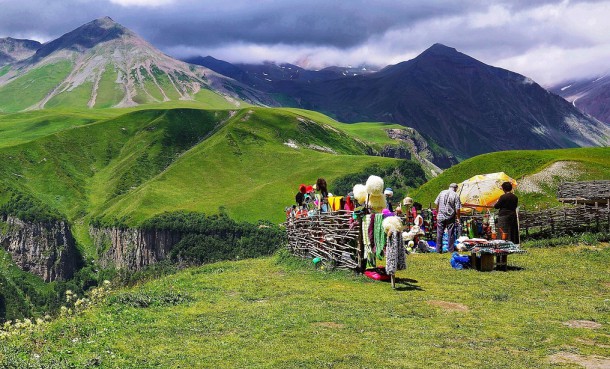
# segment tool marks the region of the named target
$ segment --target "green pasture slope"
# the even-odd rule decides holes
[[[92,218],[102,223],[134,226],[159,213],[182,210],[217,214],[221,206],[233,219],[255,222],[260,219],[282,221],[283,207],[291,204],[299,183],[313,183],[321,175],[330,181],[348,173],[358,172],[372,164],[393,165],[397,160],[364,155],[372,147],[393,143],[389,139],[384,142],[377,133],[384,125],[369,124],[370,137],[379,137],[369,142],[365,132],[355,135],[350,133],[348,127],[320,114],[291,109],[274,109],[247,107],[243,109],[219,110],[184,108],[198,102],[186,102],[175,109],[162,108],[77,110],[58,109],[0,115],[0,184],[4,190],[0,193],[0,205],[15,206],[11,201],[17,195],[25,196],[66,218],[72,223],[77,239],[88,255],[88,225]],[[291,147],[286,143],[295,143],[299,148]]]
[[[53,64],[49,64],[32,70],[0,88],[0,112],[17,112],[28,108],[39,102],[62,81],[68,76],[72,68],[72,64],[68,61],[60,61]]]
[[[577,165],[577,171],[569,174],[575,176],[574,180],[595,180],[610,179],[610,146],[600,148],[583,148],[552,150],[524,150],[497,152],[477,156],[464,161],[446,170],[442,174],[426,183],[411,194],[414,199],[426,206],[434,201],[440,191],[447,188],[450,183],[454,182],[459,183],[477,174],[504,172],[519,182],[525,177],[541,172],[556,162],[569,162]],[[520,198],[521,206],[532,207],[536,206],[545,207],[559,206],[556,196],[557,185],[563,179],[551,176],[551,180],[541,185],[542,192],[522,194],[517,186],[516,193]]]
[[[298,262],[284,256],[218,263],[190,269],[133,288],[114,291],[104,302],[74,317],[61,318],[8,338],[0,345],[0,366],[26,367],[173,368],[181,367],[224,368],[555,368],[554,360],[594,360],[607,366],[610,361],[607,348],[610,343],[610,304],[607,299],[610,289],[610,246],[530,249],[528,254],[515,256],[509,261],[515,267],[507,272],[484,273],[471,270],[453,271],[447,255],[417,254],[408,257],[408,270],[398,272],[398,289],[392,290],[389,284],[341,272],[328,273],[314,269],[310,261]]]

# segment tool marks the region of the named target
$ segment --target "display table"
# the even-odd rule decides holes
[[[519,254],[526,253],[526,251],[521,249],[516,245],[509,241],[503,241],[496,240],[485,243],[481,243],[471,248],[471,264],[476,270],[483,271],[502,270],[506,271],[508,266],[507,261],[508,255],[513,254]]]

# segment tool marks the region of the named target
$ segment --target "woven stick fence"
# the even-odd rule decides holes
[[[565,202],[586,203],[593,204],[596,202],[604,204],[610,199],[610,180],[600,180],[598,181],[565,182],[559,185],[557,193],[557,198],[561,201]]]
[[[332,213],[322,213],[310,217],[292,218],[285,222],[288,239],[288,247],[293,254],[305,258],[312,258],[319,257],[333,267],[341,269],[358,269],[360,264],[359,244],[360,224],[359,219],[353,219],[351,212],[339,211]]]
[[[583,205],[567,206],[560,208],[555,208],[539,211],[520,211],[519,218],[521,231],[525,231],[525,236],[546,237],[551,237],[587,231],[606,232],[610,232],[610,201],[602,206],[589,206]]]

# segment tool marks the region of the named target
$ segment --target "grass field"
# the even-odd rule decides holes
[[[442,174],[426,183],[411,194],[414,199],[426,206],[434,201],[439,192],[447,188],[450,183],[454,182],[459,183],[477,174],[504,172],[520,183],[524,177],[543,171],[558,162],[566,162],[577,163],[578,171],[570,174],[574,180],[601,180],[610,178],[610,146],[600,148],[586,148],[551,150],[520,150],[491,153],[478,156],[464,161],[446,170]],[[536,206],[543,207],[559,206],[559,202],[555,199],[557,186],[564,178],[551,176],[541,187],[542,191],[533,193],[520,193],[519,184],[515,192],[520,197],[520,205],[532,208]]]
[[[450,368],[473,367],[500,368],[554,368],[553,360],[595,360],[608,365],[610,340],[610,245],[602,245],[528,250],[528,254],[510,257],[510,271],[485,273],[472,270],[455,271],[449,266],[448,255],[416,254],[408,257],[408,270],[398,272],[399,282],[395,291],[388,283],[372,281],[349,273],[314,270],[309,261],[297,261],[280,253],[275,257],[213,264],[191,269],[128,289],[117,290],[103,303],[75,317],[62,318],[35,328],[33,332],[9,337],[0,347],[0,364],[12,363],[46,365],[111,368],[223,367],[236,368]]]

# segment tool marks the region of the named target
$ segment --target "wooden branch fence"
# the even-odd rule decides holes
[[[535,211],[528,211],[522,210],[519,214],[519,220],[521,232],[525,232],[525,237],[552,237],[588,231],[603,232],[610,232],[610,199],[605,204],[594,206],[581,205],[567,206]]]
[[[305,258],[320,258],[332,268],[357,270],[364,271],[365,267],[364,251],[362,245],[362,217],[353,218],[353,213],[345,211],[338,211],[330,213],[320,213],[312,216],[294,217],[289,218],[284,224],[286,228],[288,240],[288,247],[292,254]],[[589,206],[580,204],[535,211],[523,210],[519,211],[519,220],[522,238],[554,237],[588,231],[605,232],[610,232],[610,199],[602,206]],[[482,221],[482,213],[468,217]]]
[[[586,203],[592,205],[596,203],[601,204],[605,204],[610,198],[610,180],[600,180],[596,181],[564,182],[558,186],[557,197],[561,202],[582,203]]]
[[[331,213],[321,213],[310,217],[290,218],[285,224],[288,237],[288,246],[291,252],[295,255],[307,258],[319,257],[334,268],[359,270],[362,262],[361,233],[361,219],[353,219],[351,212],[339,211]]]

